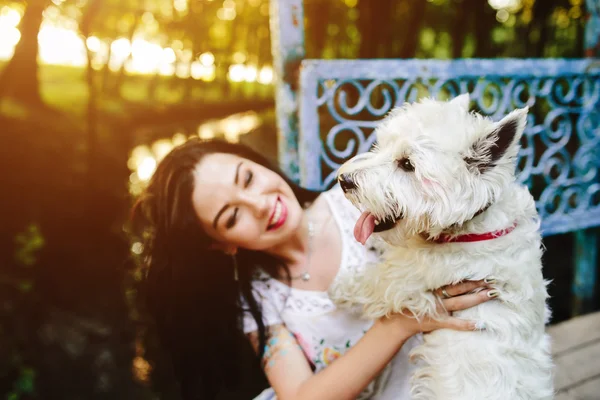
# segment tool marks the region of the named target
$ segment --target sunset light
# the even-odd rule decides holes
[[[156,169],[158,164],[174,147],[184,143],[187,139],[185,135],[181,133],[177,133],[170,138],[160,139],[149,145],[140,145],[134,148],[131,152],[127,165],[131,173],[129,179],[129,191],[134,195],[139,194],[147,184]],[[190,137],[198,137],[205,140],[220,137],[230,142],[236,143],[240,141],[241,136],[249,133],[257,128],[261,125],[261,119],[257,113],[253,112],[238,113],[219,120],[210,120],[200,124],[197,128],[197,133]]]
[[[123,67],[129,74],[175,76],[185,79],[191,76],[195,80],[210,82],[216,79],[216,62],[215,55],[209,51],[194,55],[190,49],[185,48],[181,40],[173,40],[170,46],[162,46],[156,39],[140,30],[133,37],[131,41],[124,36],[111,41],[97,36],[91,36],[85,39],[79,34],[76,20],[60,15],[58,8],[51,6],[44,11],[45,17],[38,35],[40,63],[48,65],[58,65],[76,67],[84,67],[87,63],[86,47],[91,53],[93,69],[100,69],[107,63],[110,70],[117,71]],[[4,6],[0,10],[0,61],[10,60],[21,37],[18,27],[22,14],[15,8]],[[246,57],[245,53],[237,52],[233,58],[236,63],[229,68],[228,79],[233,82],[257,82],[264,85],[270,85],[273,81],[271,66],[244,65]],[[226,21],[230,21],[236,18],[235,1],[225,1],[217,13],[217,18]],[[152,13],[145,13],[141,18],[150,26],[156,22]],[[175,0],[174,8],[182,13],[186,11],[187,3]]]

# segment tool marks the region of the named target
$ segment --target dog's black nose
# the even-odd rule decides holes
[[[338,180],[343,191],[346,192],[355,188],[357,188],[355,184],[347,174],[341,174],[338,178]]]

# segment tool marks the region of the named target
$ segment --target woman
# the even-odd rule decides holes
[[[474,323],[449,316],[442,321],[417,321],[409,316],[400,314],[374,321],[365,320],[351,310],[338,309],[327,295],[327,289],[343,274],[351,273],[377,260],[377,250],[372,243],[362,247],[351,235],[359,214],[337,187],[323,193],[310,192],[297,186],[258,154],[245,147],[220,141],[191,140],[175,149],[162,160],[135,210],[138,217],[146,216],[149,303],[162,343],[170,352],[185,398],[215,398],[218,393],[241,387],[248,381],[257,384],[249,390],[258,393],[266,382],[253,375],[259,359],[270,387],[262,396],[283,399],[352,399],[359,398],[400,399],[408,397],[408,379],[414,366],[408,362],[407,354],[420,340],[419,333],[442,328],[474,330]],[[462,283],[444,288],[443,305],[449,312],[474,306],[497,296],[483,281]],[[246,357],[249,343],[258,357]]]

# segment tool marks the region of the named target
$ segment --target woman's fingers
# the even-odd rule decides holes
[[[443,290],[445,289],[447,295],[451,297],[455,296],[459,296],[464,294],[469,293],[479,288],[487,288],[488,283],[483,280],[479,280],[477,281],[463,281],[454,285],[449,285],[442,288],[437,289],[436,293],[439,297],[443,299],[448,297],[444,295]]]
[[[465,320],[454,317],[448,317],[442,322],[443,328],[445,328],[463,331],[473,331],[477,329],[477,325],[474,321]]]
[[[499,291],[494,289],[487,289],[474,293],[461,295],[447,299],[443,299],[442,302],[446,310],[450,312],[462,310],[472,307],[492,299],[499,295]]]

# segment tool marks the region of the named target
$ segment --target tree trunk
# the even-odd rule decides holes
[[[92,53],[88,48],[87,51],[86,81],[88,89],[88,100],[86,117],[87,129],[88,168],[88,178],[86,184],[95,187],[96,180],[97,150],[98,145],[97,122],[97,97],[98,95],[94,79],[95,72],[92,67]],[[89,204],[91,209],[91,201]]]
[[[192,101],[193,97],[193,90],[196,84],[195,80],[192,76],[192,66],[198,55],[198,43],[194,40],[192,43],[192,49],[193,58],[189,61],[188,70],[188,77],[184,81],[184,89],[182,98],[183,102],[188,102]]]
[[[307,46],[311,54],[307,54],[307,58],[322,58],[323,53],[326,46],[328,37],[327,30],[328,24],[330,20],[330,3],[326,1],[324,2],[307,2],[305,6],[308,21],[309,25],[306,32],[309,39]]]
[[[239,23],[233,25],[231,28],[232,35],[224,52],[220,57],[222,63],[216,63],[217,70],[216,71],[217,77],[216,79],[220,84],[223,96],[230,96],[234,90],[234,85],[238,85],[238,83],[230,81],[228,77],[229,69],[232,64],[232,56],[236,49],[236,45],[244,36],[243,25]]]
[[[40,85],[38,73],[38,64],[37,60],[38,52],[38,35],[43,18],[43,12],[47,5],[46,0],[35,0],[29,2],[19,26],[21,37],[20,41],[16,45],[14,54],[0,76],[0,96],[8,96],[24,102],[24,103],[40,105],[43,103],[40,93]]]
[[[359,58],[364,59],[369,59],[376,58],[377,52],[376,28],[378,23],[381,25],[382,21],[376,22],[372,15],[377,11],[372,8],[372,1],[368,0],[359,0],[358,5],[359,15],[357,25],[361,36],[359,52]]]
[[[101,84],[101,89],[104,94],[107,94],[108,91],[111,78],[111,74],[109,64],[110,66],[110,60],[112,56],[112,41],[108,48],[108,52],[106,62],[103,66],[102,69],[102,76],[100,86]]]
[[[454,9],[456,10],[456,14],[454,17],[452,31],[452,58],[454,59],[461,58],[465,40],[467,29],[467,19],[468,21],[467,9],[471,10],[470,9],[471,4],[465,4],[461,3],[455,4]]]
[[[474,11],[473,16],[475,20],[475,26],[476,44],[474,57],[479,58],[489,58],[495,56],[491,38],[491,31],[496,24],[495,13],[493,9],[492,10],[487,1],[473,1]]]
[[[539,58],[544,57],[545,50],[548,39],[549,27],[546,19],[540,22],[540,32],[538,41],[534,48],[534,57]]]
[[[156,70],[153,75],[148,84],[147,91],[148,94],[147,99],[149,99],[153,101],[157,100],[157,96],[158,90],[159,87],[161,82],[160,83],[161,78],[159,70]]]
[[[386,58],[393,58],[395,39],[399,36],[397,27],[402,25],[402,21],[398,22],[397,18],[398,10],[397,12],[398,7],[397,2],[390,0],[381,1],[381,15],[386,15],[386,22],[382,23],[380,41],[381,45],[379,51],[379,57]]]
[[[125,76],[125,67],[128,61],[131,61],[133,57],[131,51],[128,56],[123,62],[116,73],[116,77],[113,85],[110,91],[111,94],[121,97],[121,89]],[[132,44],[134,35],[139,25],[141,18],[141,13],[136,13],[133,24],[130,27],[128,34],[128,39],[131,46]]]
[[[196,86],[196,81],[192,76],[192,67],[203,47],[204,38],[203,37],[204,34],[208,35],[208,30],[205,25],[205,17],[203,13],[208,11],[203,3],[190,0],[188,2],[188,13],[186,17],[185,25],[188,29],[193,28],[196,33],[191,42],[192,58],[189,63],[188,78],[183,80],[184,86],[183,96],[182,100],[185,102],[191,102],[193,98],[193,91]],[[233,51],[228,52],[229,56],[233,55]],[[233,24],[231,28],[233,30],[237,24]]]
[[[574,22],[576,25],[576,43],[575,50],[572,57],[576,58],[585,57],[585,45],[584,41],[585,35],[585,23],[581,21],[577,20]]]
[[[418,0],[413,0],[411,6],[410,18],[406,22],[407,25],[406,32],[399,54],[400,58],[411,58],[415,57],[419,41],[419,31],[424,20],[427,3],[426,1]]]
[[[549,26],[548,22],[554,8],[558,5],[556,0],[546,0],[542,1],[536,1],[533,6],[533,19],[530,23],[539,29],[539,37],[537,43],[534,44],[533,49],[533,57],[540,58],[544,56],[546,44],[548,42],[549,34]]]
[[[88,90],[88,100],[86,118],[87,125],[88,177],[85,184],[95,189],[96,187],[98,167],[98,144],[97,121],[97,102],[98,93],[95,82],[95,72],[92,66],[92,60],[93,54],[86,45],[87,64],[86,69],[86,82]],[[80,23],[80,31],[85,44],[87,39],[91,34],[93,21],[97,14],[101,6],[101,0],[91,0],[88,4],[85,10]],[[87,192],[91,195],[87,202],[90,211],[92,207],[95,191],[91,190]]]

